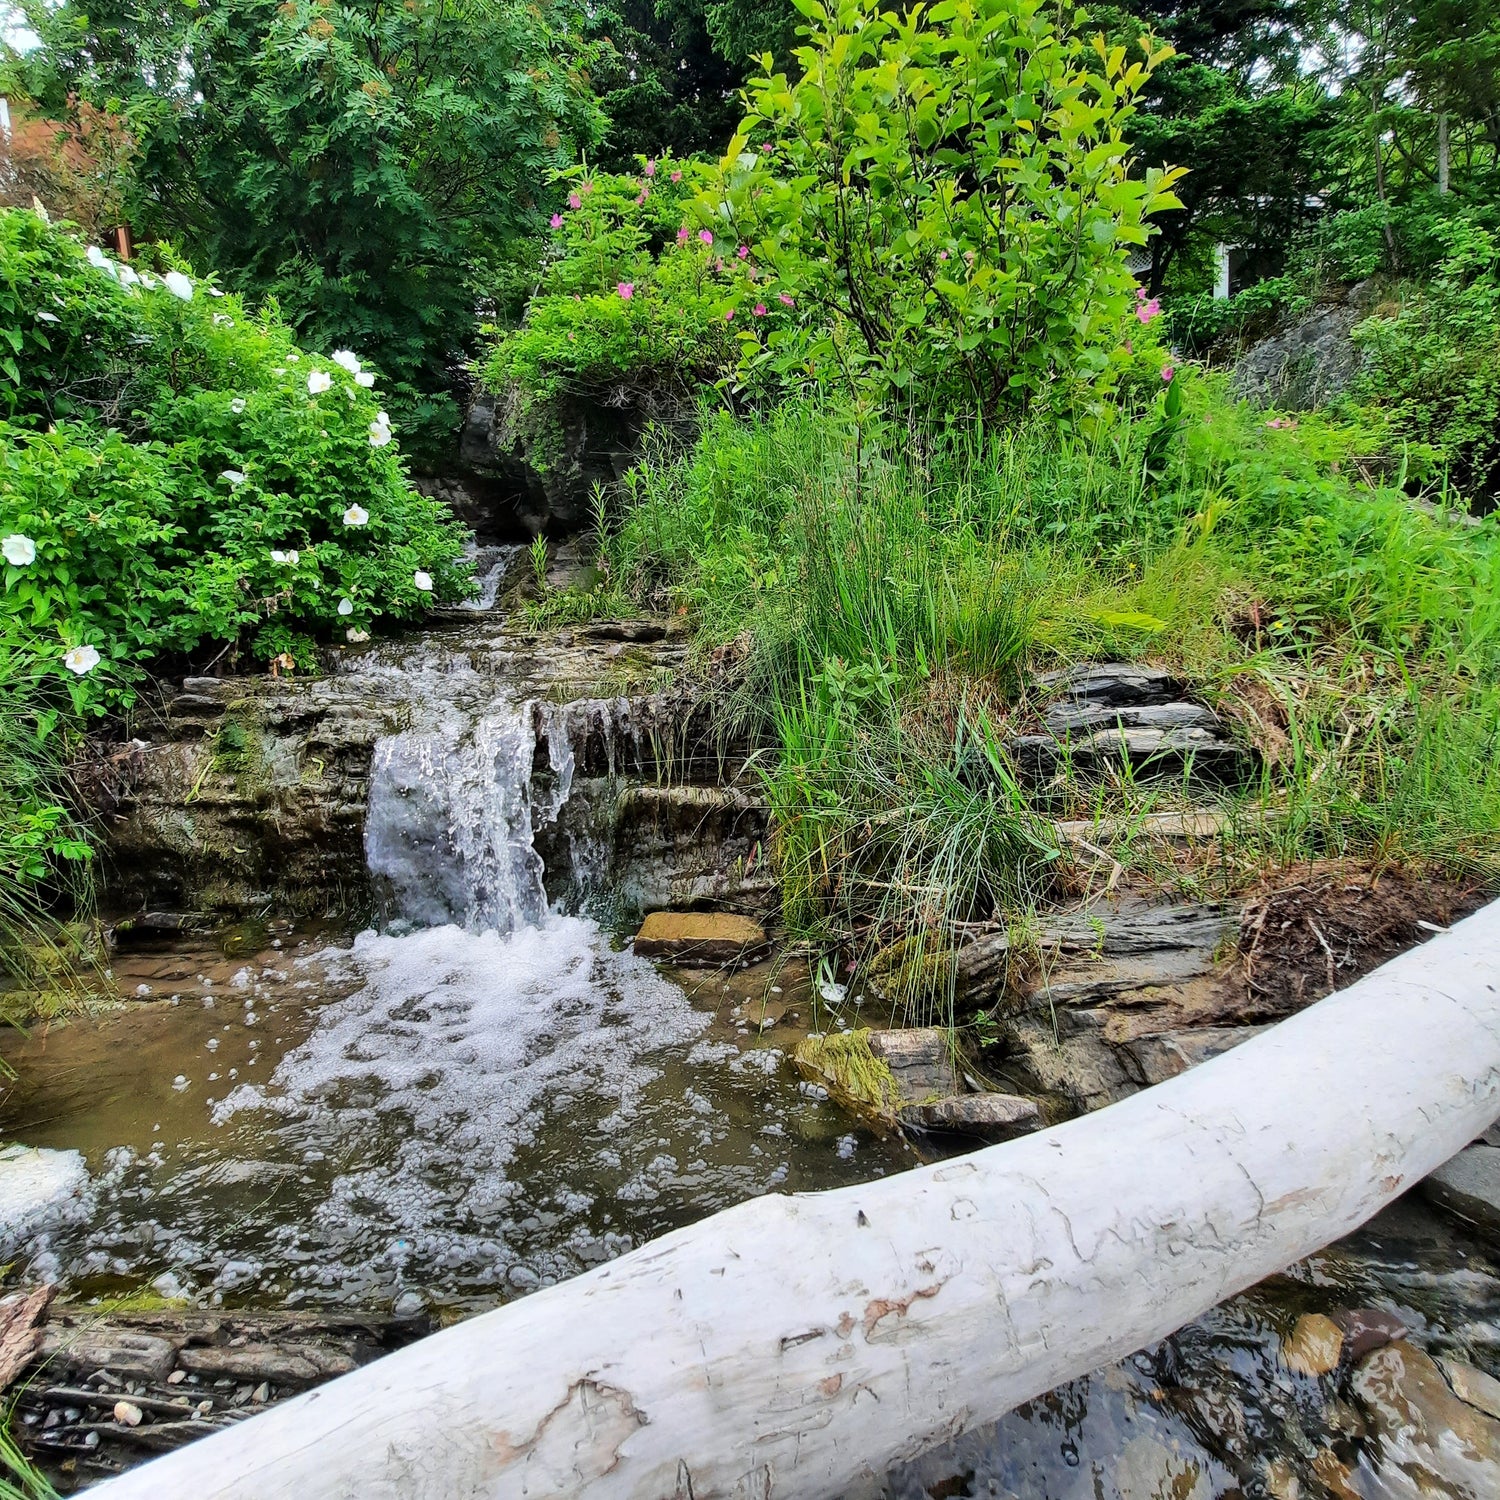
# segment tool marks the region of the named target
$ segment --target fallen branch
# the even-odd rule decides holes
[[[1355,1228],[1483,1131],[1500,1111],[1500,905],[1492,905],[1442,936],[1216,1059],[1085,1119],[959,1159],[825,1194],[759,1198],[667,1236],[585,1275],[449,1329],[238,1426],[99,1486],[101,1500],[467,1500],[516,1496],[618,1500],[628,1497],[835,1497],[868,1476],[1162,1337],[1217,1303]]]

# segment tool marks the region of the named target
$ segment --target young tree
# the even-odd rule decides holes
[[[441,425],[447,368],[468,346],[491,265],[509,241],[542,226],[549,177],[601,135],[605,123],[590,89],[589,69],[602,47],[580,40],[580,16],[562,4],[521,0],[225,0],[212,6],[136,12],[70,0],[55,8],[39,0],[28,11],[43,46],[21,63],[35,91],[118,98],[142,149],[130,209],[139,232],[169,237],[239,290],[276,298],[301,339],[318,348],[351,347],[374,359]]]

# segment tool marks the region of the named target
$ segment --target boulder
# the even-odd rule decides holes
[[[1423,1194],[1435,1204],[1491,1235],[1500,1235],[1500,1147],[1477,1145],[1465,1149],[1429,1176],[1422,1185]]]
[[[1166,669],[1132,662],[1116,663],[1082,663],[1062,670],[1040,674],[1034,681],[1041,691],[1072,703],[1119,708],[1150,704],[1167,704],[1181,696],[1182,686]]]
[[[1372,312],[1380,291],[1374,282],[1365,280],[1349,290],[1342,300],[1316,309],[1300,322],[1252,345],[1232,368],[1231,383],[1237,395],[1264,405],[1308,410],[1347,390],[1361,367],[1362,355],[1350,336],[1354,327]]]
[[[950,1034],[945,1029],[932,1027],[870,1031],[868,1037],[869,1049],[873,1056],[887,1065],[894,1081],[898,1099],[904,1104],[919,1104],[957,1094],[961,1087],[955,1064]]]
[[[658,911],[648,914],[634,940],[634,951],[641,956],[663,959],[686,967],[713,967],[753,961],[765,956],[769,947],[764,929],[751,919],[731,913]]]
[[[1040,1129],[1044,1122],[1037,1101],[1022,1096],[993,1093],[969,1093],[903,1107],[899,1113],[900,1122],[908,1128],[924,1131],[949,1132],[972,1136],[991,1143],[1005,1141]]]

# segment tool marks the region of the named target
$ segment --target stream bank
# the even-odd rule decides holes
[[[441,619],[427,635],[343,653],[328,676],[310,681],[189,680],[142,742],[112,829],[116,1010],[3,1045],[20,1078],[0,1105],[0,1130],[34,1148],[81,1155],[87,1179],[53,1220],[28,1231],[17,1264],[64,1292],[22,1419],[56,1473],[71,1486],[143,1457],[158,1426],[232,1419],[421,1330],[572,1275],[666,1230],[761,1192],[812,1190],[895,1171],[915,1159],[901,1137],[875,1133],[788,1065],[809,1030],[868,1025],[875,1001],[813,975],[796,954],[714,953],[716,968],[660,969],[624,945],[641,912],[709,910],[772,922],[766,815],[745,764],[752,747],[719,739],[707,700],[686,685],[687,640],[666,621],[615,622],[527,637],[510,629],[503,609]],[[880,1494],[1115,1497],[1397,1494],[1404,1474],[1424,1493],[1469,1494],[1421,1445],[1442,1407],[1424,1350],[1483,1376],[1497,1371],[1495,1269],[1482,1245],[1408,1201],[1393,1218],[1228,1305],[1161,1345],[890,1475]],[[1332,954],[1327,987],[1298,985],[1285,936],[1306,913],[1326,938],[1332,906],[1358,900],[1353,872],[1319,871],[1258,905],[1158,904],[1129,889],[1043,920],[1038,934],[981,933],[957,956],[966,995],[993,1011],[1007,1038],[1005,1085],[1055,1118],[1098,1106],[1192,1065],[1379,960]],[[1061,684],[1062,704],[1033,737],[1039,766],[1076,730],[1092,756],[1177,757],[1191,747],[1234,775],[1247,754],[1199,711],[1148,712],[1180,701],[1159,677],[1116,670]],[[120,1334],[166,1342],[149,1372],[62,1352]],[[216,1406],[183,1420],[180,1387],[197,1374]],[[1420,920],[1437,926],[1461,909],[1462,893],[1438,892]],[[1333,1363],[1298,1352],[1323,1326],[1339,1331]],[[368,1333],[358,1348],[333,1348],[351,1319]],[[162,1305],[131,1312],[113,1303],[143,1291]],[[138,1424],[113,1415],[121,1400],[141,1409]],[[1101,675],[1138,701],[1104,698]]]

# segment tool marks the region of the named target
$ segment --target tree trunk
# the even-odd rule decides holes
[[[1437,178],[1439,195],[1447,195],[1450,190],[1450,145],[1448,116],[1446,111],[1440,111],[1437,118]]]
[[[1222,1057],[1096,1114],[1015,1142],[869,1184],[816,1195],[763,1197],[671,1234],[588,1274],[447,1330],[287,1404],[96,1488],[98,1500],[499,1500],[825,1497],[1162,1337],[1215,1304],[1353,1229],[1486,1129],[1500,1110],[1500,903]]]

